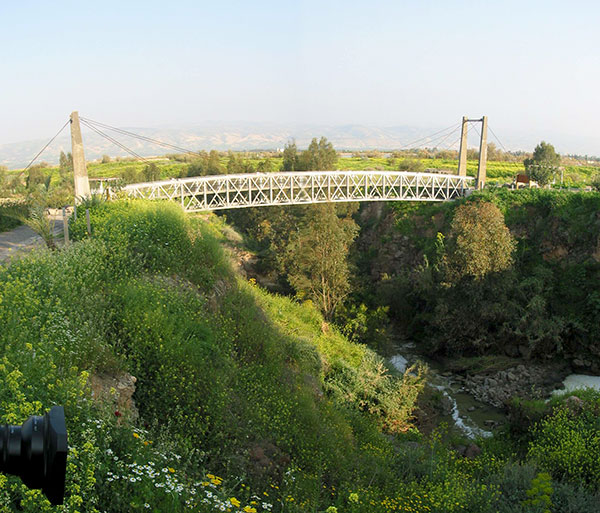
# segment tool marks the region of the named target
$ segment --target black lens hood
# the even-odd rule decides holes
[[[27,487],[34,489],[41,489],[53,506],[63,504],[64,495],[66,464],[68,448],[64,410],[62,406],[53,406],[50,411],[43,416],[31,416],[20,426],[5,425],[0,427],[0,471],[19,476]]]

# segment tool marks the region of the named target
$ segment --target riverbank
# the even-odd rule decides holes
[[[426,362],[429,368],[428,386],[430,390],[424,394],[417,417],[422,430],[431,431],[441,422],[446,422],[455,427],[457,433],[471,439],[491,436],[494,429],[502,426],[508,421],[506,405],[514,398],[546,400],[558,391],[565,389],[565,382],[590,383],[590,380],[573,379],[572,368],[565,362],[538,362],[502,357],[488,357],[462,358],[437,360],[429,358],[420,351],[415,343],[406,342],[396,345],[395,353],[388,360],[391,366],[400,373],[418,360]]]

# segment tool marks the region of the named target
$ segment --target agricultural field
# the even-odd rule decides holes
[[[179,161],[164,157],[145,161],[125,159],[114,160],[104,163],[97,161],[87,163],[89,178],[100,178],[121,177],[131,171],[140,174],[150,162],[155,164],[160,171],[160,178],[164,179],[181,177],[186,175],[190,162]],[[397,170],[402,162],[421,163],[423,170],[433,169],[437,170],[456,171],[458,167],[457,159],[437,158],[422,158],[412,159],[408,155],[406,159],[398,158],[370,157],[353,156],[348,158],[339,158],[336,165],[336,169],[343,170]],[[510,183],[516,174],[526,172],[522,161],[487,161],[487,173],[488,183]],[[582,186],[587,184],[595,174],[600,170],[600,166],[568,164],[564,166],[564,184],[568,186]],[[244,165],[256,169],[259,163],[265,160],[264,155],[250,156],[242,156]],[[45,167],[46,172],[52,175],[52,186],[59,181],[59,168],[54,166]],[[478,160],[467,160],[467,173],[471,176],[477,175]],[[230,157],[224,154],[219,156],[220,167],[226,172]],[[282,158],[278,157],[271,157],[272,166],[274,170],[280,170]],[[18,175],[21,170],[9,171],[9,175]]]
[[[168,155],[148,158],[142,161],[128,158],[106,158],[87,163],[89,178],[119,178],[119,184],[124,184],[201,175],[253,172],[257,171],[270,172],[283,169],[285,157],[281,153],[269,152],[254,153],[244,152],[203,152],[199,155]],[[4,171],[0,178],[0,197],[18,201],[35,196],[44,199],[46,206],[59,207],[72,203],[73,190],[72,173],[68,166],[59,167],[41,163],[33,166],[27,171],[20,170]],[[454,158],[448,158],[447,152],[438,155],[434,154],[425,157],[421,154],[395,152],[389,156],[377,152],[352,154],[348,153],[336,153],[332,147],[333,158],[323,169],[356,170],[403,170],[423,172],[436,170],[453,173],[457,173],[458,161]],[[511,154],[505,154],[513,160],[487,160],[487,185],[503,185],[512,183],[516,175],[525,172],[523,161]],[[562,186],[572,188],[584,188],[590,186],[593,180],[600,172],[600,166],[588,165],[579,165],[571,159],[563,159],[565,163],[562,168]],[[469,159],[467,163],[467,174],[476,177],[478,164],[477,159]],[[554,187],[561,187],[561,177],[556,175]]]

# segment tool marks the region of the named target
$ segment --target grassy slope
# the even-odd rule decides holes
[[[447,448],[448,440],[441,432],[428,443],[415,434],[389,438],[380,429],[405,430],[407,410],[419,387],[414,378],[391,379],[374,353],[341,337],[309,304],[300,305],[284,297],[273,296],[235,276],[220,245],[222,231],[218,222],[188,221],[177,206],[130,202],[96,206],[92,211],[93,239],[87,240],[82,219],[71,227],[71,234],[82,241],[59,253],[39,252],[0,269],[0,344],[2,348],[0,402],[3,422],[18,423],[58,402],[66,407],[71,450],[68,465],[66,511],[246,511],[315,511],[384,512],[391,511],[476,512],[519,511],[537,469],[530,463],[519,465],[502,443],[490,442],[478,460],[464,460]],[[135,400],[140,412],[139,421],[108,399],[99,404],[89,400],[88,375],[114,375],[124,370],[137,376]],[[0,506],[6,511],[53,511],[38,492],[27,491],[17,479],[0,477]],[[576,497],[579,503],[555,511],[593,512],[598,498],[559,482],[564,504]],[[552,425],[541,435],[552,437]]]
[[[0,337],[4,358],[0,370],[7,385],[0,390],[3,422],[22,422],[28,415],[60,402],[66,405],[72,450],[67,489],[72,509],[81,502],[82,510],[135,511],[147,502],[160,511],[184,511],[186,502],[200,500],[192,494],[205,489],[205,468],[228,477],[224,483],[211,483],[217,490],[212,505],[197,505],[198,510],[210,510],[230,493],[250,507],[251,492],[265,493],[264,501],[303,502],[301,509],[315,510],[338,499],[334,488],[363,483],[385,488],[393,456],[378,462],[382,454],[392,455],[390,443],[379,431],[384,417],[397,419],[396,429],[406,425],[408,411],[400,409],[414,400],[419,387],[414,378],[392,379],[369,349],[348,342],[331,328],[323,330],[323,320],[311,305],[297,305],[284,297],[273,297],[235,277],[219,244],[219,229],[203,222],[189,222],[175,205],[158,206],[142,203],[99,205],[92,213],[94,240],[84,240],[59,253],[39,252],[0,269]],[[92,405],[85,382],[90,374],[117,374],[125,369],[138,377],[135,399],[142,418],[136,423],[115,415],[116,405]],[[0,482],[0,502],[11,510],[26,492],[14,480]],[[36,493],[23,509],[35,512],[47,506]],[[142,465],[166,467],[165,474],[154,478]],[[81,222],[72,225],[73,238],[83,238],[86,229]],[[135,470],[142,472],[140,485],[132,486]],[[358,384],[369,386],[366,394]],[[167,488],[152,486],[161,481]]]

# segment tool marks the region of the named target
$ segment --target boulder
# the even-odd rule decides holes
[[[105,404],[113,404],[115,415],[118,417],[125,415],[134,420],[140,416],[132,397],[135,391],[135,384],[137,380],[133,375],[125,372],[92,374],[89,379],[89,384],[91,388],[93,400]]]
[[[466,458],[473,459],[477,457],[481,454],[481,449],[475,444],[470,444],[465,451],[464,455]]]

